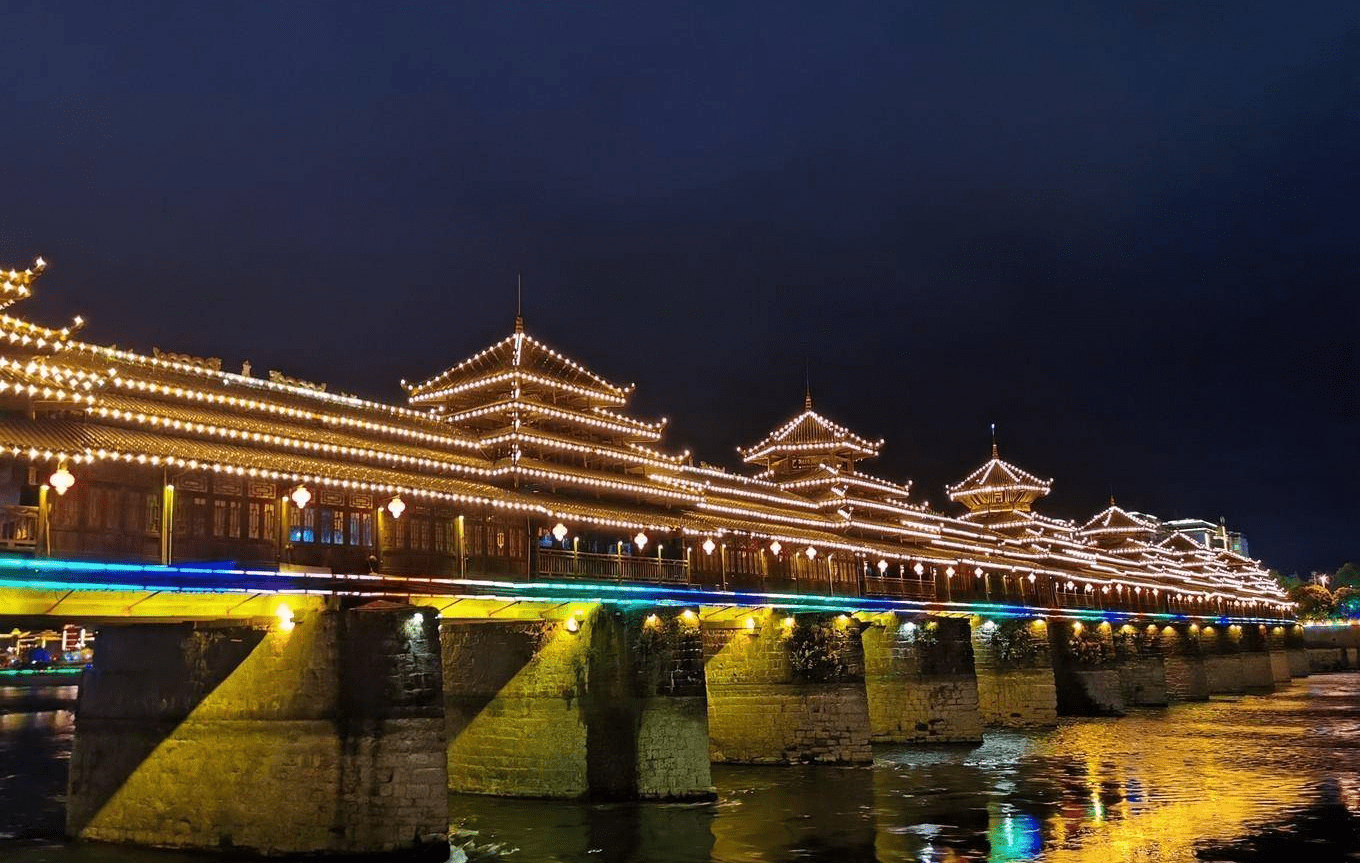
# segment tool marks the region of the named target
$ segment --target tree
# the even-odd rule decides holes
[[[1333,611],[1333,597],[1327,589],[1319,585],[1309,584],[1296,587],[1288,591],[1287,598],[1298,606],[1300,619],[1321,620],[1330,618]]]
[[[1350,619],[1360,617],[1360,588],[1345,586],[1337,589],[1333,595],[1333,613],[1335,617],[1342,619]]]
[[[1332,582],[1333,588],[1342,587],[1360,588],[1360,567],[1351,562],[1347,562],[1336,571]]]
[[[1268,573],[1281,587],[1287,591],[1292,589],[1298,586],[1302,583],[1297,574],[1289,575],[1284,574],[1275,569],[1270,569]]]

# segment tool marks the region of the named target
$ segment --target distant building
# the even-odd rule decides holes
[[[1158,522],[1161,528],[1166,533],[1180,533],[1188,535],[1200,544],[1212,549],[1231,552],[1249,558],[1248,542],[1241,532],[1227,530],[1223,517],[1218,524],[1201,519],[1186,518]]]

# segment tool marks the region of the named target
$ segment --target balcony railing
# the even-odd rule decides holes
[[[931,600],[936,599],[936,586],[933,580],[918,580],[866,575],[863,580],[865,594],[901,598]]]
[[[690,570],[688,561],[621,555],[582,553],[552,549],[538,549],[536,555],[537,560],[536,571],[538,576],[556,578],[689,584]]]
[[[7,505],[0,507],[0,550],[17,550],[30,551],[36,548],[38,507]]]

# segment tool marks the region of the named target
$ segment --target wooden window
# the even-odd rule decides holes
[[[219,498],[212,501],[212,536],[221,538],[227,535],[227,502]]]
[[[232,500],[228,502],[228,519],[227,532],[229,537],[238,538],[241,536],[241,500]]]
[[[260,539],[262,536],[262,513],[264,504],[259,501],[252,500],[249,504],[248,515],[248,538],[253,539]]]
[[[147,533],[159,533],[161,528],[162,506],[161,494],[149,493],[145,495],[144,523]]]
[[[367,547],[372,547],[372,512],[350,511],[349,516],[349,545]]]
[[[326,544],[343,545],[345,541],[344,531],[345,527],[345,515],[342,509],[323,508],[319,510],[318,520],[321,532],[321,543]]]
[[[315,543],[317,538],[316,525],[317,508],[309,507],[299,510],[294,507],[289,509],[289,541],[296,543]]]
[[[455,551],[453,532],[454,525],[451,520],[439,518],[434,521],[434,550],[439,553],[450,554]]]
[[[264,504],[263,513],[263,529],[262,538],[270,540],[274,540],[277,536],[276,515],[276,504],[272,501]]]
[[[190,536],[203,537],[207,535],[207,520],[208,500],[204,497],[192,497]]]

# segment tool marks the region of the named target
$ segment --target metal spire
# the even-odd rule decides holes
[[[992,458],[997,459],[999,456],[996,435],[996,425],[994,421],[990,425],[992,440]]]
[[[517,273],[516,300],[516,312],[514,326],[514,331],[521,334],[524,330],[524,324],[522,312],[522,273]]]
[[[812,398],[810,388],[810,362],[805,360],[805,396],[804,407],[808,411],[812,410]]]

